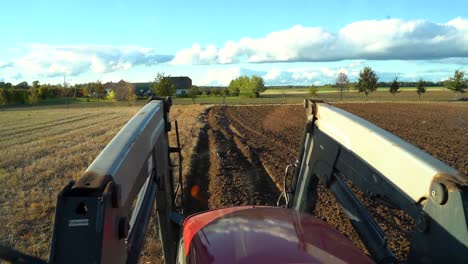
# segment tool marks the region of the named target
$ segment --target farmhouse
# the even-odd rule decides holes
[[[178,77],[168,77],[173,84],[174,84],[176,91],[176,95],[184,95],[188,94],[189,90],[190,89],[192,85],[192,81],[189,77],[185,76],[182,76]]]
[[[114,91],[115,95],[115,99],[119,101],[128,99],[128,96],[135,94],[135,86],[131,83],[123,81],[125,80],[120,80],[120,81],[116,83],[110,82],[104,84],[103,86],[107,96],[111,91]]]
[[[105,95],[108,95],[110,92],[111,91],[113,90],[116,84],[117,83],[110,82],[106,82],[108,83],[105,83],[104,82],[103,87],[105,91]]]
[[[103,85],[107,95],[113,90],[118,98],[121,95],[125,96],[128,91],[130,85],[133,90],[137,95],[142,96],[147,96],[152,94],[151,87],[152,83],[148,82],[142,83],[129,83],[122,80],[117,83],[112,82],[108,82]],[[176,95],[185,95],[189,93],[189,90],[192,86],[192,81],[189,77],[185,76],[180,76],[176,77],[166,77],[174,84],[176,91]]]

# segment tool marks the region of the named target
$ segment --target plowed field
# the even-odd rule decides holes
[[[302,106],[216,106],[211,108],[205,117],[207,125],[202,131],[193,162],[192,170],[189,175],[186,190],[187,194],[186,213],[229,206],[250,204],[275,205],[280,191],[283,174],[286,165],[294,162],[300,145],[302,131],[305,120],[305,112]],[[468,126],[468,105],[461,103],[452,104],[446,103],[414,104],[404,103],[377,103],[373,104],[338,104],[341,108],[360,116],[399,136],[466,174],[468,170],[468,158],[466,145]],[[358,195],[371,210],[372,214],[389,238],[389,245],[398,258],[405,259],[409,249],[409,242],[414,222],[401,211],[389,209],[377,202],[366,199],[363,195]],[[319,192],[319,202],[316,209],[316,216],[336,227],[359,247],[365,250],[357,235],[331,193],[321,186]]]

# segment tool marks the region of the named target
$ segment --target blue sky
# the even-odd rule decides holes
[[[151,81],[159,71],[172,75],[189,75],[197,85],[226,85],[231,79],[243,74],[256,74],[265,78],[267,84],[321,84],[333,82],[339,72],[346,72],[352,81],[363,66],[372,66],[383,80],[389,80],[396,76],[404,80],[415,80],[421,78],[434,81],[445,79],[456,69],[468,70],[468,4],[464,1],[393,1],[386,3],[375,1],[292,1],[179,1],[138,1],[110,0],[90,1],[32,0],[28,1],[10,1],[2,4],[1,24],[3,37],[0,43],[0,81],[17,82],[38,80],[45,83],[62,82],[64,74],[73,83],[98,80],[107,81]]]

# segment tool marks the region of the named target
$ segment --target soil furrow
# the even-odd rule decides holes
[[[208,202],[209,196],[208,189],[210,165],[210,157],[208,133],[208,126],[206,125],[201,130],[199,136],[198,141],[192,154],[191,161],[192,165],[186,180],[185,192],[184,213],[188,215],[202,211],[208,210]]]
[[[208,121],[210,125],[210,132],[213,136],[211,145],[216,154],[217,171],[211,175],[210,186],[210,208],[216,208],[234,205],[245,205],[249,204],[266,205],[274,205],[279,192],[274,183],[270,177],[263,168],[257,157],[251,151],[249,146],[244,143],[237,133],[230,129],[230,123],[226,117],[218,112],[220,108],[216,107],[209,112]],[[220,194],[219,197],[215,194]]]
[[[211,115],[213,119],[210,123],[215,137],[213,141],[211,150],[222,147],[219,159],[224,171],[219,172],[217,177],[228,176],[232,167],[259,168],[278,182],[282,182],[284,168],[288,164],[294,162],[300,145],[300,140],[305,120],[304,109],[300,106],[259,106],[225,107],[219,106],[212,109]],[[443,113],[434,110],[432,105],[412,104],[340,104],[339,106],[353,113],[357,114],[412,143],[462,171],[466,171],[466,148],[463,149],[466,126],[466,110],[454,104],[441,104],[447,111]],[[399,259],[406,259],[414,223],[403,211],[389,208],[376,200],[372,200],[362,193],[356,190],[356,194],[388,236],[388,245]],[[336,228],[366,253],[366,250],[334,196],[329,190],[319,185],[318,193],[319,199],[314,215]],[[218,199],[222,206],[239,204],[238,198],[245,195],[236,188],[236,177],[221,179],[234,186],[230,189],[222,189],[212,193],[210,201]],[[212,180],[211,187],[220,189],[221,184],[217,184]],[[219,180],[211,174],[211,179]],[[228,192],[238,192],[236,196]]]

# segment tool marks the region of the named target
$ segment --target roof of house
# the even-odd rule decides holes
[[[185,76],[178,76],[176,77],[168,77],[174,85],[176,89],[177,90],[186,89],[190,89],[192,85],[192,81],[189,77]]]

